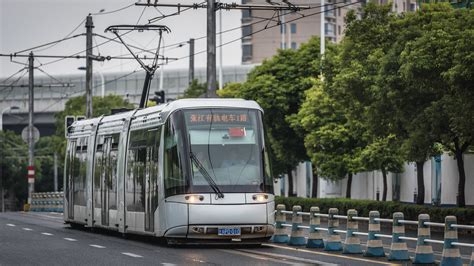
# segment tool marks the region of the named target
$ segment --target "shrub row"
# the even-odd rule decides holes
[[[358,200],[342,198],[311,198],[285,197],[277,196],[275,200],[276,204],[284,204],[287,210],[291,210],[292,206],[297,205],[301,205],[304,212],[309,212],[310,207],[315,206],[320,208],[321,213],[328,213],[329,208],[338,208],[341,215],[345,215],[349,209],[357,209],[359,217],[360,216],[368,217],[370,211],[375,210],[379,210],[381,218],[392,218],[392,214],[395,212],[403,212],[406,220],[417,220],[419,214],[425,213],[430,215],[430,220],[434,222],[444,222],[445,217],[451,215],[457,216],[458,224],[474,224],[474,208],[463,208],[439,207],[424,205],[418,205],[389,201],[386,202],[370,200]]]

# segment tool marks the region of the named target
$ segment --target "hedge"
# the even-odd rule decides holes
[[[474,225],[474,208],[464,208],[438,207],[426,205],[418,205],[389,201],[386,202],[370,200],[358,200],[342,198],[312,198],[284,197],[278,196],[274,199],[276,204],[284,204],[287,210],[291,210],[292,206],[297,205],[302,206],[303,211],[308,212],[311,206],[316,206],[320,208],[321,213],[328,213],[329,208],[338,208],[341,215],[346,214],[348,209],[357,209],[359,217],[360,216],[368,217],[369,212],[372,210],[379,210],[381,218],[392,218],[392,214],[395,212],[403,212],[405,220],[417,220],[419,214],[425,213],[430,215],[430,220],[434,222],[444,222],[445,216],[453,215],[457,217],[457,223],[459,224]]]

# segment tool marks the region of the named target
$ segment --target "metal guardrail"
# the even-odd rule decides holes
[[[31,204],[30,211],[37,212],[63,212],[63,192],[44,192],[40,193],[32,193],[32,200]]]
[[[433,250],[431,244],[443,244],[443,249],[441,265],[462,265],[462,259],[459,247],[469,247],[473,248],[470,265],[474,265],[474,243],[464,243],[458,242],[458,229],[474,230],[474,225],[465,225],[457,224],[457,219],[454,215],[445,217],[445,223],[430,222],[429,214],[420,214],[417,221],[405,220],[402,212],[393,213],[393,219],[380,218],[379,211],[371,211],[368,217],[359,217],[354,209],[348,210],[347,215],[338,215],[338,208],[330,208],[328,214],[321,214],[318,207],[311,207],[310,212],[302,212],[301,206],[293,206],[293,211],[285,211],[285,205],[278,204],[275,213],[275,233],[271,240],[276,243],[284,243],[295,246],[305,246],[309,248],[323,248],[327,251],[341,251],[347,254],[360,254],[371,257],[386,257],[381,238],[392,238],[389,260],[398,261],[410,260],[406,241],[417,241],[413,263],[429,264],[435,262]],[[430,226],[437,227],[444,227],[444,240],[436,240],[431,238]],[[405,224],[418,225],[418,237],[405,237]],[[380,223],[392,223],[392,235],[380,234]],[[358,232],[358,221],[369,221],[368,233]],[[367,236],[367,243],[363,253],[361,242],[358,236]],[[339,219],[347,219],[346,230],[339,229]],[[321,227],[320,217],[328,217],[327,228]],[[302,216],[310,216],[309,225],[302,225]],[[287,216],[291,214],[292,218],[291,224],[287,222]],[[289,236],[286,228],[290,227],[291,231]],[[341,239],[341,234],[345,234],[345,241]],[[326,237],[320,232],[325,231]]]

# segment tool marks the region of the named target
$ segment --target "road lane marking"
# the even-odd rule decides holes
[[[11,224],[6,224],[6,225],[11,227],[15,227],[17,225]]]
[[[254,254],[246,253],[241,251],[233,250],[221,250],[221,251],[233,254],[238,255],[244,256],[260,260],[262,260],[270,262],[274,262],[282,264],[294,265],[294,262],[290,262],[283,260],[279,260],[263,256]]]
[[[48,236],[50,236],[54,234],[44,232],[40,234],[42,234]]]
[[[306,263],[318,265],[336,266],[337,264],[330,263],[321,261],[303,258],[288,255],[272,253],[270,252],[266,252],[251,250],[237,250],[240,251],[250,253],[257,254],[268,257],[273,257],[277,259],[284,259]]]
[[[28,228],[22,228],[23,230],[28,231],[32,231],[34,229]]]
[[[169,263],[163,262],[165,263],[161,263],[162,265],[167,266],[176,266],[176,264],[170,263]]]
[[[352,260],[367,262],[378,264],[387,265],[398,265],[396,264],[383,262],[374,260],[352,257],[330,253],[320,252],[309,250],[297,248],[288,247],[272,244],[262,244],[262,246],[266,246],[271,247],[283,249],[297,251],[302,252],[315,254],[325,256],[335,257],[347,259]]]
[[[73,242],[78,240],[71,238],[70,238],[64,238],[65,240]]]
[[[143,256],[132,253],[124,252],[122,252],[122,254],[128,256],[136,258],[140,258],[143,257]]]
[[[91,244],[89,246],[101,249],[103,249],[107,247],[99,245]]]

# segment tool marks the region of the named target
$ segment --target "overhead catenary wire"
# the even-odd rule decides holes
[[[267,21],[274,21],[280,24],[277,25],[285,24],[287,23],[281,23],[281,21],[275,21],[274,19],[274,15],[270,18],[260,18],[262,19],[251,23],[239,26],[232,28],[219,32],[216,33],[216,35],[219,35],[236,30],[242,29],[244,27],[256,25]],[[178,42],[164,46],[164,48],[168,48],[173,47],[170,49],[168,49],[168,51],[182,47],[188,43],[188,41],[180,41],[182,42]],[[311,6],[307,9],[305,10],[309,10],[318,8],[331,6],[336,6],[334,5],[345,3],[344,1],[340,1],[342,2],[331,3],[320,5]],[[135,49],[139,49],[140,51],[149,53],[153,53],[151,50],[139,48],[140,47],[134,47]],[[206,35],[199,37],[193,39],[196,41],[206,39]],[[307,15],[298,13],[301,17],[297,19],[301,19],[307,16],[315,15],[313,14]],[[268,23],[264,28],[265,30],[268,26]],[[127,55],[125,54],[121,54],[120,56]],[[119,43],[119,41],[115,40],[114,41]],[[239,38],[238,40],[239,40],[243,38]],[[316,14],[320,14],[320,11],[319,13]],[[341,7],[336,7],[339,8]],[[249,36],[251,35],[246,35]],[[103,37],[105,36],[100,36]],[[222,46],[217,46],[220,47]]]
[[[318,11],[318,12],[307,14],[303,17],[299,17],[291,20],[286,21],[283,23],[272,25],[268,27],[255,31],[252,32],[239,38],[234,39],[217,46],[217,47],[221,47],[232,43],[238,41],[242,40],[242,39],[256,34],[269,29],[280,26],[282,24],[286,24],[299,20],[316,15],[320,14],[324,11]],[[357,4],[361,2],[360,0],[358,0],[358,1],[335,7],[331,9],[325,9],[324,13],[325,12],[330,11],[349,6]],[[185,55],[187,56],[180,57],[176,60],[171,62],[168,63],[171,63],[184,59],[188,58],[192,55]],[[195,55],[201,54],[206,52],[206,50],[203,50],[192,54]],[[332,6],[336,5],[336,3],[331,3],[331,7]],[[342,3],[344,2],[339,2]]]

